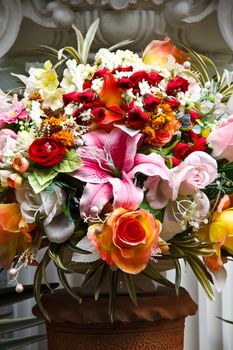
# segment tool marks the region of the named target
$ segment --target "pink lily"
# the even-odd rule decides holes
[[[122,207],[129,210],[136,210],[139,206],[143,199],[143,190],[139,187],[135,185],[135,173],[141,173],[147,176],[158,176],[165,180],[170,179],[170,174],[169,170],[166,166],[162,157],[154,153],[146,155],[137,152],[138,146],[142,137],[141,133],[131,136],[118,128],[114,128],[109,134],[103,130],[99,130],[87,133],[83,137],[86,146],[80,147],[78,151],[84,164],[78,170],[73,173],[73,176],[86,183],[80,202],[80,211],[82,216],[90,216],[93,207],[98,208],[99,213],[106,203],[113,198],[113,208]]]

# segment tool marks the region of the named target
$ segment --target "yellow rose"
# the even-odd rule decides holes
[[[89,227],[87,236],[93,243],[99,252],[103,260],[104,260],[110,265],[115,265],[123,271],[132,274],[137,274],[144,270],[148,263],[150,257],[157,245],[158,239],[161,229],[161,223],[152,216],[149,212],[144,210],[128,211],[123,208],[119,208],[113,211],[113,212],[104,224],[94,224]]]

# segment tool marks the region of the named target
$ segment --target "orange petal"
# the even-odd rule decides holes
[[[166,65],[168,58],[168,54],[173,55],[178,63],[182,64],[184,61],[189,59],[189,56],[184,52],[173,45],[170,38],[166,37],[163,41],[158,40],[154,40],[148,44],[143,53],[143,61],[144,63],[149,65],[153,64],[157,64],[160,68],[164,68]]]
[[[9,204],[0,204],[0,229],[11,232],[19,232],[19,224],[21,217],[20,206],[16,203],[11,203]]]
[[[105,113],[105,117],[101,122],[100,124],[107,124],[121,120],[124,116],[124,113],[119,106],[115,105],[109,105],[111,106],[106,106]]]
[[[100,100],[106,104],[109,105],[121,105],[122,101],[121,93],[121,89],[119,88],[116,80],[112,74],[111,73],[107,73],[104,77],[104,81],[102,89],[100,93]]]

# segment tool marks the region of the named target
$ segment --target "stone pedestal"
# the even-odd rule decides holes
[[[115,323],[113,324],[109,323],[108,306],[108,296],[101,296],[96,303],[92,297],[85,297],[81,305],[68,296],[64,290],[55,291],[53,295],[47,294],[42,297],[42,302],[52,322],[47,322],[48,344],[48,350],[132,350],[183,350],[183,345],[184,327],[185,317],[195,314],[197,307],[187,292],[182,288],[178,297],[173,289],[158,287],[157,291],[153,294],[138,295],[138,306],[134,306],[127,295],[119,295],[116,302]],[[32,312],[38,317],[43,317],[36,305]]]

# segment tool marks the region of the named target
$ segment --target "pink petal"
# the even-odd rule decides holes
[[[143,192],[140,188],[135,186],[132,181],[127,174],[123,173],[123,177],[122,179],[118,178],[112,178],[108,181],[112,184],[113,190],[114,203],[113,204],[114,208],[118,208],[120,207],[131,210],[136,210],[139,206],[143,199]]]
[[[169,170],[165,164],[164,160],[161,156],[154,153],[147,155],[142,154],[138,153],[135,157],[134,166],[133,168],[128,174],[130,178],[133,178],[136,173],[139,172],[144,174],[148,176],[152,176],[159,175],[160,177],[161,178],[165,180],[169,180],[170,176],[170,174]]]
[[[114,163],[117,168],[126,172],[126,173],[130,171],[134,165],[134,159],[136,154],[137,148],[138,143],[142,135],[138,134],[133,137],[129,136],[129,135],[118,128],[114,128],[110,133],[107,138],[105,143],[105,147],[110,153]]]
[[[100,212],[104,206],[112,197],[113,196],[111,184],[107,183],[103,184],[93,184],[87,183],[84,189],[82,196],[80,200],[80,213],[83,218],[84,214],[88,217],[91,213],[90,212],[92,207],[94,207],[94,206],[98,208],[98,212]]]
[[[103,148],[103,144],[104,144],[106,139],[108,135],[108,133],[103,130],[99,130],[95,131],[89,132],[82,136],[82,140],[83,139],[86,146],[94,146],[99,148]]]
[[[160,209],[164,208],[166,206],[171,195],[169,188],[169,184],[167,180],[162,180],[159,176],[155,176],[153,177],[149,177],[147,181],[143,182],[145,186],[148,191],[146,195],[146,198],[151,207],[152,208],[157,210]]]
[[[81,147],[77,150],[84,164],[71,175],[80,180],[85,182],[98,183],[106,183],[111,175],[111,171],[107,165],[106,156],[106,152],[102,149],[96,147],[90,146],[85,147]]]

